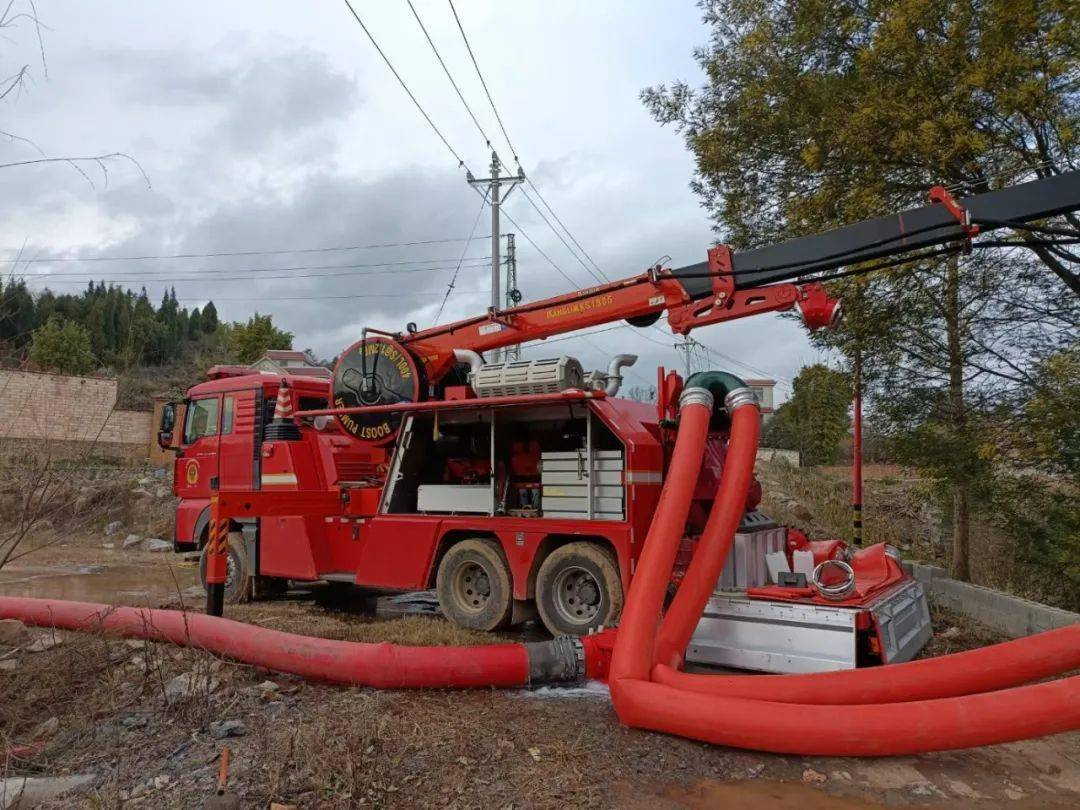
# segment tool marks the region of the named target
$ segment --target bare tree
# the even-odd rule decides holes
[[[9,144],[17,144],[34,149],[37,157],[0,162],[0,169],[9,169],[54,163],[66,164],[80,174],[93,189],[97,186],[88,170],[100,171],[103,184],[107,186],[109,179],[109,163],[117,161],[127,162],[135,167],[149,188],[151,184],[148,176],[137,160],[129,154],[117,151],[90,155],[50,156],[31,138],[13,133],[5,123],[0,129],[0,138],[6,139]],[[31,28],[35,38],[42,77],[48,79],[48,70],[43,31],[47,29],[38,14],[34,0],[8,0],[0,16],[0,36],[10,42],[15,40],[5,34],[21,28]],[[0,100],[9,105],[16,101],[32,79],[36,69],[33,63],[18,60],[8,69],[0,65]]]

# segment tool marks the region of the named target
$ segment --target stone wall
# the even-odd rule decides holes
[[[46,451],[55,456],[74,457],[85,455],[114,456],[134,461],[146,460],[149,452],[152,426],[152,413],[114,409],[117,398],[117,380],[108,378],[81,377],[0,369],[0,442],[20,451]]]
[[[905,562],[904,567],[918,580],[923,583],[931,601],[975,620],[984,625],[1011,637],[1020,637],[1080,622],[1080,614],[1038,603],[981,586],[950,579],[943,568],[916,562]]]

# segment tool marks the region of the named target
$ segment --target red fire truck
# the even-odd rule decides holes
[[[332,387],[325,379],[252,373],[242,369],[216,368],[188,393],[174,472],[175,493],[180,497],[176,525],[177,548],[205,548],[209,534],[213,494],[230,490],[295,491],[300,483],[347,494],[347,506],[338,517],[280,516],[235,520],[230,536],[226,601],[242,601],[272,590],[286,580],[341,582],[372,589],[406,591],[436,587],[445,615],[465,626],[490,630],[534,613],[532,603],[551,632],[579,634],[616,618],[662,483],[665,442],[656,406],[615,397],[619,369],[630,359],[620,356],[604,376],[604,389],[584,388],[582,370],[573,358],[485,365],[476,384],[481,395],[508,384],[520,393],[450,400],[452,407],[415,410],[395,425],[365,423],[361,429],[393,432],[397,440],[389,448],[356,441],[338,420],[317,416],[302,420],[288,471],[277,463],[278,445],[265,439],[283,402],[296,412],[327,409]],[[390,342],[376,338],[366,344],[393,351]]]
[[[1072,210],[1080,197],[1076,172],[958,200],[936,188],[931,205],[754,250],[711,249],[705,263],[674,269],[655,267],[629,278],[422,331],[411,324],[399,333],[365,329],[360,340],[340,355],[332,382],[219,367],[188,392],[182,427],[172,406],[164,410],[160,439],[167,446],[181,430],[173,481],[178,496],[177,547],[203,547],[209,609],[270,593],[287,581],[324,581],[383,591],[436,589],[443,614],[462,626],[490,631],[536,614],[553,634],[580,635],[617,619],[664,482],[684,379],[660,369],[656,404],[618,398],[622,369],[637,358],[619,354],[604,371],[587,371],[570,356],[485,364],[482,352],[624,319],[634,327],[652,326],[663,314],[676,334],[760,313],[798,308],[810,329],[834,324],[840,309],[820,284],[787,281],[936,246],[963,244],[983,230]],[[751,486],[746,516],[725,574],[730,580],[702,622],[731,637],[749,624],[778,628],[776,648],[746,660],[744,647],[703,637],[698,645],[701,660],[777,669],[853,666],[871,654],[885,661],[911,657],[929,632],[924,597],[912,583],[890,583],[887,603],[859,604],[839,618],[789,591],[747,599],[755,587],[777,585],[777,573],[765,567],[793,550],[792,536],[754,511],[761,489]],[[726,443],[725,414],[718,406],[685,533],[686,556],[691,555],[718,484]],[[718,401],[743,385],[734,375],[711,372],[689,381],[712,392]],[[810,634],[804,659],[791,653],[793,627]],[[841,652],[822,653],[822,640],[842,637]],[[892,649],[885,628],[890,622],[896,633]]]

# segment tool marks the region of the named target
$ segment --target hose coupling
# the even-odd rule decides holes
[[[835,559],[830,559],[819,563],[814,569],[811,576],[812,583],[822,597],[835,601],[841,601],[849,597],[856,590],[856,583],[853,568],[846,562]],[[824,572],[830,568],[838,569],[843,576],[842,580],[830,583],[824,583],[823,578]]]
[[[759,407],[757,396],[751,388],[747,387],[740,387],[732,390],[727,394],[724,401],[724,405],[729,414],[733,414],[735,410],[745,405],[752,405]]]
[[[557,636],[549,641],[526,643],[529,666],[529,684],[578,681],[584,678],[585,672],[584,648],[579,638],[568,636]]]
[[[700,387],[692,387],[684,389],[679,398],[679,405],[680,409],[684,408],[690,405],[703,405],[711,411],[715,405],[715,400],[711,392],[704,388]]]

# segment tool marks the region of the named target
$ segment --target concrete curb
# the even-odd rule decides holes
[[[931,601],[957,612],[1011,637],[1020,637],[1080,622],[1080,614],[1009,595],[989,588],[959,581],[949,578],[944,568],[915,562],[904,562],[904,568],[923,584]]]

